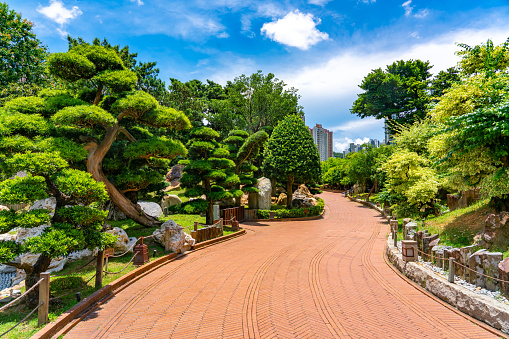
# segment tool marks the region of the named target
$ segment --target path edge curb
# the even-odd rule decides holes
[[[84,313],[90,309],[98,306],[111,297],[131,284],[164,265],[186,255],[186,254],[171,253],[144,265],[128,273],[96,291],[63,313],[54,320],[46,325],[33,335],[30,339],[47,339],[52,338],[56,335],[62,335],[61,331],[69,324],[80,317]],[[246,234],[246,230],[242,229],[234,233],[199,243],[193,246],[189,252],[193,252],[202,248],[226,241]],[[66,332],[71,329],[69,327]]]

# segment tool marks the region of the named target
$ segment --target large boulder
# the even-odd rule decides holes
[[[118,237],[114,247],[115,254],[118,254],[123,253],[129,250],[129,252],[133,252],[134,243],[138,240],[134,237],[129,238],[126,232],[122,229],[118,227],[115,227],[111,230],[105,231]]]
[[[165,195],[162,199],[160,204],[162,209],[167,208],[171,206],[172,206],[183,203],[182,202],[182,200],[176,195]]]
[[[260,191],[257,193],[251,193],[249,196],[249,208],[252,209],[270,210],[272,201],[271,198],[271,181],[267,178],[263,177],[258,179],[257,183],[254,187]]]
[[[509,239],[509,212],[504,211],[499,214],[490,214],[486,217],[484,226],[482,231],[477,234],[474,238],[474,243],[479,246],[489,249],[493,247],[505,251],[508,249]]]
[[[304,207],[302,208],[312,207],[316,206],[318,202],[316,198],[312,195],[307,187],[303,184],[299,186],[297,190],[295,190],[292,196],[292,207],[295,208],[299,208]]]
[[[163,246],[165,246],[165,233],[167,227],[170,231],[169,245],[169,249],[175,253],[180,253],[191,249],[195,242],[195,241],[190,235],[185,233],[182,227],[172,220],[169,220],[161,225],[161,229],[157,229],[153,232],[155,241],[159,243]]]
[[[146,214],[155,218],[159,218],[163,213],[163,212],[160,205],[156,203],[153,202],[139,201],[138,200],[138,204],[141,208]]]
[[[176,188],[180,186],[180,177],[181,179],[183,173],[184,165],[177,164],[172,167],[170,171],[166,174],[166,180],[171,183],[170,184],[170,189],[172,189]]]

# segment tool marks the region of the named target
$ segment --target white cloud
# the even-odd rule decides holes
[[[374,127],[378,127],[383,126],[383,120],[379,120],[373,117],[369,117],[361,120],[355,120],[349,121],[341,125],[330,128],[333,132],[337,132],[344,131],[342,132],[358,131],[363,130],[370,129]]]
[[[132,1],[130,2],[137,3],[138,6],[140,6],[144,5],[144,2],[141,0],[129,0]]]
[[[63,2],[59,0],[50,0],[49,6],[45,7],[41,6],[36,10],[62,26],[63,25],[82,14],[82,12],[78,6],[74,6],[70,9],[65,8]]]
[[[308,0],[308,3],[311,4],[319,6],[324,6],[329,2],[333,0]]]
[[[417,32],[413,32],[409,34],[409,36],[417,39],[420,39],[419,33]]]
[[[408,16],[411,14],[414,7],[410,6],[412,2],[412,0],[408,0],[402,4],[402,6],[405,10],[405,15]]]
[[[304,14],[297,10],[287,14],[284,18],[263,25],[261,29],[261,34],[264,34],[271,39],[282,44],[293,47],[296,47],[302,50],[306,50],[317,43],[323,40],[327,40],[329,37],[327,33],[320,32],[316,27],[321,21],[319,18],[316,22],[312,14]]]
[[[481,30],[468,29],[447,33],[428,41],[416,40],[414,44],[406,44],[399,48],[389,50],[381,48],[375,48],[373,53],[365,53],[365,46],[360,46],[356,49],[345,50],[337,53],[337,55],[327,60],[297,69],[291,69],[278,76],[291,86],[299,89],[299,93],[302,97],[302,101],[324,102],[330,100],[355,99],[355,94],[363,92],[358,86],[366,75],[372,70],[380,67],[383,68],[397,60],[407,60],[412,59],[429,60],[434,67],[431,71],[435,74],[457,64],[459,58],[454,54],[458,49],[456,42],[466,43],[470,45],[475,45],[485,41],[490,38],[496,43],[501,43],[505,41],[509,28],[509,24],[502,25],[498,22],[495,26]]]
[[[419,18],[424,18],[429,14],[429,10],[427,9],[422,9],[424,10],[420,10],[416,15],[415,13],[414,17]]]
[[[353,144],[361,145],[369,142],[370,138],[366,137],[353,139],[346,137],[345,138],[337,139],[340,141],[334,141],[334,151],[338,152],[342,152],[350,147],[350,143],[355,143]]]
[[[218,37],[216,38],[219,38],[224,39],[229,37],[229,34],[226,32],[222,32],[216,36]]]

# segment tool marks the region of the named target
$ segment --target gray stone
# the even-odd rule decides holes
[[[137,240],[137,238],[133,237],[129,238],[126,232],[122,229],[118,227],[115,227],[111,230],[106,231],[106,233],[109,233],[114,235],[117,236],[117,240],[114,246],[114,250],[115,254],[120,254],[125,252],[129,250],[129,252],[133,252],[133,245]]]
[[[42,199],[35,202],[34,203],[29,209],[30,211],[36,209],[45,209],[49,211],[49,212],[53,212],[55,210],[56,206],[56,198],[52,197],[49,198],[43,199]],[[53,215],[53,213],[50,214]]]
[[[153,202],[139,201],[138,200],[138,204],[141,208],[146,214],[155,218],[159,218],[163,213],[163,212],[160,205],[156,203]]]
[[[174,195],[170,194],[172,195],[167,195],[163,196],[163,197],[160,204],[161,205],[161,209],[164,210],[164,208],[167,208],[171,206],[172,206],[183,203],[182,202],[182,200],[176,195]]]
[[[258,179],[257,183],[253,186],[260,191],[257,193],[253,193],[249,194],[249,198],[248,201],[250,209],[270,210],[272,202],[271,197],[271,181],[267,178],[263,177]]]
[[[170,233],[169,242],[169,250],[175,253],[181,253],[190,249],[194,245],[195,241],[190,235],[185,233],[182,227],[172,220],[169,220],[161,225],[161,229],[157,229],[153,232],[155,241],[159,243],[164,247],[165,245],[165,234],[166,228],[169,228]]]

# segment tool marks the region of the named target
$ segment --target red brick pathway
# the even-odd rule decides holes
[[[246,226],[248,235],[194,252],[159,269],[120,292],[78,324],[65,338],[313,338],[497,338],[493,334],[460,316],[411,286],[392,271],[383,258],[385,238],[388,228],[376,212],[346,199],[339,194],[326,192],[321,195],[326,202],[327,210],[324,219],[286,223],[252,223]]]

